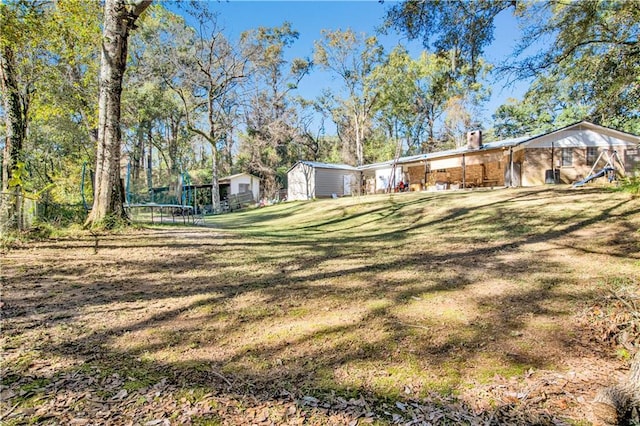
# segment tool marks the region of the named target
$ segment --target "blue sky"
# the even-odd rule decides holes
[[[278,26],[287,21],[300,33],[300,37],[290,51],[290,58],[299,57],[312,57],[314,41],[320,38],[322,29],[337,30],[350,28],[355,31],[374,34],[377,27],[381,25],[386,10],[393,2],[387,1],[382,4],[375,0],[345,1],[254,1],[232,0],[231,1],[209,2],[209,8],[219,13],[218,22],[226,36],[236,40],[243,31],[261,26],[271,27]],[[504,60],[511,52],[520,35],[516,21],[508,10],[499,15],[496,22],[495,41],[485,52],[485,56],[490,62],[498,63]],[[502,82],[489,82],[492,88],[492,97],[481,120],[487,129],[491,124],[491,113],[509,97],[521,98],[528,85],[522,84],[504,88]],[[311,99],[319,95],[322,89],[332,85],[332,79],[330,75],[315,69],[310,76],[305,77],[299,86],[299,95]],[[378,35],[379,39],[389,53],[399,42],[417,54],[423,49],[420,41],[410,42],[393,33],[388,35]]]

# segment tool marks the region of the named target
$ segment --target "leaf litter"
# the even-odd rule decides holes
[[[589,418],[589,402],[600,387],[608,385],[625,373],[626,363],[609,355],[614,348],[637,349],[637,309],[637,281],[627,280],[602,297],[590,299],[574,317],[586,331],[574,337],[576,356],[566,359],[561,369],[532,368],[521,374],[505,376],[497,374],[489,380],[471,380],[451,394],[439,392],[416,393],[418,383],[402,383],[402,392],[391,399],[366,389],[344,393],[334,389],[309,388],[305,382],[289,383],[250,381],[237,371],[221,371],[219,363],[193,363],[182,365],[178,354],[199,353],[198,342],[181,352],[177,348],[182,336],[179,321],[196,314],[233,326],[234,318],[223,312],[192,309],[233,290],[223,285],[190,299],[181,294],[193,287],[181,283],[159,297],[152,282],[169,283],[181,267],[193,279],[203,279],[198,270],[207,267],[201,252],[211,253],[220,248],[220,241],[208,247],[209,241],[221,237],[216,230],[145,230],[136,234],[105,237],[98,254],[93,256],[91,241],[72,239],[28,245],[8,255],[9,279],[3,281],[2,305],[2,383],[0,387],[0,421],[7,425],[28,423],[90,425],[106,424],[157,425],[182,424],[267,425],[291,424],[322,425],[400,424],[405,425],[454,424],[571,424]],[[151,356],[142,349],[115,350],[114,339],[138,343],[140,338],[148,338],[145,348],[153,348],[157,339],[167,345],[166,359]],[[146,271],[132,268],[126,257],[156,257],[171,260],[169,267]],[[167,318],[174,319],[175,337],[167,330],[154,327]],[[518,330],[508,330],[511,339],[523,339],[527,335]],[[286,368],[287,358],[279,354],[277,368]],[[174,244],[187,262],[175,261]],[[137,335],[136,323],[151,334]],[[423,296],[410,295],[409,299],[419,304]],[[261,311],[241,318],[260,318]],[[236,267],[232,259],[227,259],[229,270]],[[189,239],[200,241],[190,248]],[[256,274],[249,265],[247,274]],[[491,340],[479,343],[491,346]],[[147,271],[149,282],[143,280]]]

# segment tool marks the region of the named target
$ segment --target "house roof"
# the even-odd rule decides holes
[[[574,128],[580,128],[584,127],[592,130],[596,130],[608,133],[612,133],[618,136],[622,136],[628,138],[635,139],[636,143],[640,143],[640,136],[627,132],[622,131],[608,127],[592,123],[588,121],[583,120],[578,122],[573,123],[558,129],[553,130],[535,137],[536,138],[545,136],[550,135]]]
[[[640,136],[599,125],[586,121],[581,121],[544,133],[524,136],[485,143],[479,149],[471,149],[464,147],[448,150],[410,156],[400,157],[397,160],[397,164],[402,164],[413,163],[433,159],[470,153],[474,153],[497,149],[501,149],[519,146],[550,135],[575,128],[578,129],[584,128],[596,131],[604,132],[634,140],[636,144],[640,144]],[[358,170],[363,171],[391,167],[396,160],[392,159],[386,161],[355,167],[342,164],[332,164],[309,161],[300,161],[295,164],[289,170],[301,163],[317,168],[348,170]]]
[[[513,147],[531,142],[540,138],[574,128],[586,128],[591,130],[602,131],[615,134],[619,136],[624,136],[628,139],[630,137],[636,140],[636,143],[640,143],[640,136],[635,135],[585,121],[580,121],[552,131],[545,133],[524,136],[485,143],[478,149],[471,149],[464,147],[448,150],[397,158],[397,164],[404,164],[456,155],[479,152],[496,149]],[[359,168],[361,170],[367,170],[392,166],[395,160],[388,160],[388,161],[366,165]]]

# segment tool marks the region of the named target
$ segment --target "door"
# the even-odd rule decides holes
[[[505,185],[509,185],[509,182],[511,182],[511,187],[521,187],[521,163],[517,162],[513,162],[512,167],[507,163],[505,170]],[[511,170],[513,170],[513,174],[511,176]]]
[[[352,180],[352,176],[350,175],[343,175],[343,194],[344,196],[349,195],[351,195],[351,191],[352,183],[351,185]]]

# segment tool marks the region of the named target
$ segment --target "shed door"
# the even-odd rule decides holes
[[[343,195],[351,195],[351,180],[352,176],[350,175],[343,175]]]

